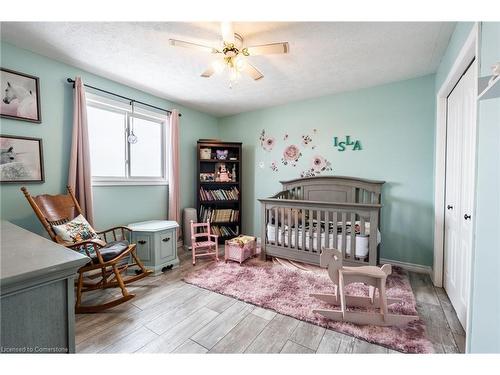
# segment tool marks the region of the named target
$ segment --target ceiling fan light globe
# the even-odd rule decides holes
[[[237,59],[236,57],[235,66],[236,70],[240,72],[244,70],[246,64],[246,60],[240,55],[238,55]]]
[[[229,73],[229,78],[232,83],[236,83],[238,82],[240,77],[240,73],[234,68],[232,68]]]
[[[216,60],[212,62],[212,66],[216,74],[219,74],[223,72],[225,68],[225,64],[221,61],[220,60]]]

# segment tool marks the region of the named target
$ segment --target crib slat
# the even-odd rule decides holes
[[[324,214],[324,218],[325,226],[324,224],[325,230],[325,248],[330,248],[330,238],[329,240],[330,234],[329,216],[329,212],[325,210]]]
[[[341,248],[344,259],[346,256],[346,224],[347,214],[346,212],[342,212],[342,216],[341,243]]]
[[[287,221],[288,227],[288,247],[290,248],[292,247],[291,238],[292,229],[292,225],[291,214],[292,216],[291,208],[288,207],[287,209],[288,223]]]
[[[318,210],[318,240],[316,246],[316,252],[321,253],[321,247],[324,247],[326,239],[323,241],[321,241],[322,234],[321,233],[321,227],[322,227],[321,223],[325,223],[322,225],[326,225],[326,223],[323,216],[324,212],[325,211]],[[324,227],[324,234],[325,236],[329,233],[326,227]]]
[[[297,249],[299,248],[298,239],[299,228],[298,221],[298,210],[295,210],[294,213],[294,228],[295,232],[294,236],[295,236],[294,244],[294,248]]]
[[[278,207],[277,206],[274,210],[274,246],[278,246],[279,244],[278,240],[279,236],[280,228],[278,223],[279,219],[278,211]]]
[[[305,209],[302,209],[302,215],[301,234],[301,250],[305,251],[306,249],[305,243],[306,227],[306,220]]]
[[[320,252],[321,250],[321,224],[322,218],[321,211],[319,210],[317,210],[317,237],[316,248],[312,250],[314,250],[314,252]]]
[[[309,218],[309,251],[311,251],[312,253],[313,245],[314,232],[313,229],[313,221],[314,211],[312,210],[308,210]]]
[[[361,216],[360,219],[360,233],[361,235],[365,235],[366,229],[365,221],[365,217],[363,216]]]
[[[281,246],[284,247],[285,247],[285,208],[283,207],[282,206],[280,210],[281,218],[281,231],[280,229],[281,235]]]
[[[338,249],[338,213],[335,211],[333,211],[332,221],[333,223],[333,248]]]
[[[356,215],[353,211],[351,214],[351,226],[350,245],[350,255],[353,260],[355,257],[356,238],[354,237],[356,236],[355,229]]]

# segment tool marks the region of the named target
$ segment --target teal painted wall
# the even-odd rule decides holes
[[[477,353],[500,353],[500,236],[500,98],[479,101],[478,114],[477,145],[476,209],[474,259],[473,263],[471,304],[470,315],[470,327],[468,339],[470,352]],[[496,62],[500,62],[500,22],[482,23],[481,31],[480,62],[480,71],[481,77],[491,75],[491,65]]]
[[[476,353],[492,352],[500,353],[500,227],[500,98],[480,102],[479,108],[476,201],[476,218],[475,225],[476,229],[471,299],[469,340],[471,352]]]
[[[45,184],[29,184],[28,188],[33,194],[48,193],[54,194],[61,193],[66,185],[72,125],[72,86],[66,83],[66,78],[80,75],[86,83],[167,109],[178,108],[182,113],[180,134],[181,178],[181,207],[193,206],[195,194],[195,171],[194,173],[196,140],[200,138],[213,138],[218,136],[218,120],[212,116],[174,104],[163,99],[87,72],[71,66],[16,47],[7,43],[1,42],[1,66],[40,77],[42,124],[37,124],[0,118],[1,134],[17,135],[42,138],[44,151]],[[94,196],[96,227],[100,228],[137,221],[162,218],[167,217],[167,186],[114,186],[112,187],[94,187]],[[0,185],[1,193],[1,202],[0,218],[5,219],[37,233],[44,233],[42,228],[19,189],[20,185],[5,185]]]
[[[439,66],[436,73],[435,84],[436,88],[436,92],[439,90],[446,78],[461,49],[470,33],[475,22],[457,22],[455,29],[451,37],[446,51],[442,58]]]
[[[433,155],[435,114],[434,75],[366,89],[302,101],[228,117],[220,119],[219,132],[227,140],[243,142],[243,182],[244,231],[260,236],[260,206],[257,199],[267,197],[281,190],[279,181],[299,177],[302,170],[310,166],[311,157],[317,154],[322,155],[332,162],[333,170],[330,174],[385,180],[383,195],[381,257],[394,260],[430,266],[433,259]],[[285,144],[292,143],[301,146],[301,135],[310,134],[317,149],[303,148],[303,157],[296,167],[284,166],[280,161]],[[361,140],[363,150],[339,152],[332,145],[333,136],[346,136]],[[276,137],[277,143],[272,152],[266,152],[260,146],[259,135],[263,128],[269,136]],[[272,161],[277,161],[279,172],[273,172],[269,166]],[[289,134],[288,142],[282,141],[285,133]],[[266,163],[264,168],[258,167],[261,162]],[[312,133],[317,128],[317,134]]]

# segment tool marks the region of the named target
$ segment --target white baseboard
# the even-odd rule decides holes
[[[383,264],[389,264],[400,267],[408,271],[425,274],[432,275],[432,267],[428,266],[426,266],[410,263],[402,262],[388,259],[380,258],[380,263]]]

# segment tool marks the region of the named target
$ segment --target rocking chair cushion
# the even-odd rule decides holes
[[[114,241],[107,243],[104,247],[99,249],[100,254],[105,262],[113,259],[118,256],[126,250],[129,246],[129,242],[125,240],[120,241]],[[100,263],[96,255],[91,257],[94,263]]]
[[[60,225],[53,225],[52,228],[57,235],[63,240],[67,242],[72,242],[74,243],[86,240],[99,238],[96,232],[83,216],[80,213],[77,217],[70,221]],[[93,246],[88,246],[87,249],[92,257],[95,256],[95,252]],[[80,252],[85,255],[85,251],[81,248]]]

